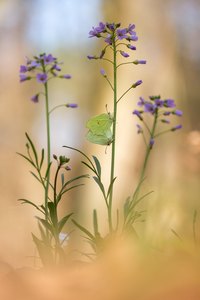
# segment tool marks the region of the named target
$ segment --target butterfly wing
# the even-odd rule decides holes
[[[112,134],[111,130],[107,130],[105,134],[95,134],[91,131],[89,130],[86,136],[87,140],[91,142],[92,143],[102,145],[110,145],[112,142]]]
[[[110,114],[108,114],[104,113],[97,116],[93,117],[87,121],[86,126],[94,135],[104,135],[107,130],[111,130],[110,129],[113,123],[113,119],[111,118]]]

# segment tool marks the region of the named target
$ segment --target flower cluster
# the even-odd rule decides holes
[[[126,28],[120,28],[121,24],[119,23],[106,23],[100,22],[98,27],[93,27],[91,31],[89,33],[89,37],[92,38],[92,37],[103,38],[107,46],[104,48],[99,56],[87,55],[88,59],[102,59],[104,56],[106,51],[106,47],[110,45],[110,46],[114,46],[116,47],[119,45],[125,45],[128,49],[132,50],[136,50],[136,49],[135,45],[132,45],[131,42],[135,42],[139,39],[138,38],[134,29],[135,29],[135,25],[133,24],[128,24],[130,25]],[[126,58],[130,56],[128,53],[122,50],[119,50],[119,52],[122,56]],[[133,63],[138,64],[144,64],[147,62],[144,60],[138,60],[133,62]]]
[[[154,139],[158,136],[164,133],[171,131],[175,131],[182,128],[182,125],[180,124],[173,126],[172,126],[168,129],[158,133],[156,133],[156,127],[158,119],[162,123],[166,124],[170,124],[170,116],[173,115],[180,117],[183,115],[182,111],[177,109],[176,110],[176,105],[173,99],[166,99],[162,100],[160,96],[150,96],[148,101],[143,98],[141,96],[137,104],[140,108],[141,109],[135,109],[133,112],[144,125],[147,129],[150,135],[150,137],[149,146],[152,147],[155,141]],[[144,119],[144,114],[146,113],[154,117],[154,124],[151,131]],[[144,132],[143,128],[140,124],[136,124],[138,131],[136,132],[144,134],[142,133]]]
[[[33,79],[34,78],[36,79],[38,83],[42,83],[44,85],[46,84],[48,80],[55,77],[69,79],[71,78],[71,75],[67,74],[58,74],[61,70],[60,64],[57,59],[56,57],[55,57],[51,54],[46,55],[46,53],[43,53],[38,56],[34,56],[33,59],[31,59],[27,58],[26,63],[25,65],[21,65],[20,68],[20,82],[22,82]],[[39,94],[35,94],[31,99],[34,103],[38,102],[39,98]]]

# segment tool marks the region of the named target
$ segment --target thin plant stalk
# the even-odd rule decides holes
[[[114,102],[114,106],[113,119],[114,119],[113,126],[113,140],[112,145],[111,164],[110,179],[110,183],[113,182],[114,178],[115,164],[115,159],[116,139],[116,130],[117,106],[117,57],[116,44],[114,40],[113,47],[113,69],[114,75],[113,90],[114,94],[113,98]],[[108,215],[109,227],[111,233],[113,229],[112,220],[112,213],[113,193],[113,186],[112,186],[109,198],[108,213]]]
[[[146,171],[149,158],[151,151],[152,145],[151,147],[150,143],[149,143],[146,148],[146,151],[144,161],[141,172],[138,185],[136,189],[137,191],[138,192],[134,193],[134,199],[135,201],[140,191],[141,186],[141,182],[145,181],[144,180]],[[150,132],[150,140],[153,139],[154,139],[156,126],[157,122],[157,118],[158,118],[157,112],[156,112],[153,124],[152,129]]]
[[[51,153],[51,149],[50,132],[50,123],[49,110],[49,106],[48,89],[48,85],[47,81],[44,85],[45,89],[45,99],[46,117],[46,125],[47,143],[47,168],[48,168],[50,164]],[[48,172],[46,180],[45,193],[45,205],[46,219],[47,221],[48,213],[48,198],[49,186],[50,176],[50,172]]]

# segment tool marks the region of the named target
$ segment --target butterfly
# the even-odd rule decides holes
[[[112,143],[113,139],[113,134],[111,128],[111,127],[113,123],[113,119],[109,113],[104,113],[97,116],[93,117],[87,121],[86,126],[89,130],[86,136],[87,140],[95,144],[104,145],[109,145]]]

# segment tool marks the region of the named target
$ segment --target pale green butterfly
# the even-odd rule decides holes
[[[109,145],[112,143],[113,139],[113,135],[111,129],[112,123],[113,125],[113,120],[110,114],[108,114],[104,113],[97,116],[93,117],[87,122],[86,126],[89,130],[86,136],[87,139],[91,142],[96,144],[105,145]]]
[[[106,113],[105,113],[98,115],[94,117],[93,117],[87,121],[86,126],[93,134],[101,135],[102,134],[106,131],[110,129],[113,123],[113,120],[110,114]]]

